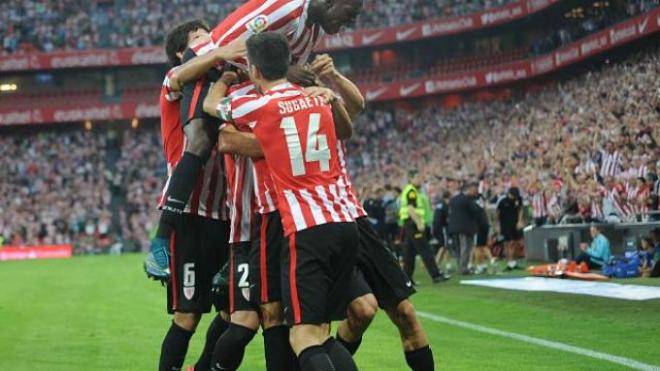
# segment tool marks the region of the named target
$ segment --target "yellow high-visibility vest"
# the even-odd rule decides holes
[[[410,191],[414,191],[417,199],[415,210],[416,209],[417,216],[426,222],[426,209],[425,203],[429,202],[427,201],[426,197],[421,196],[415,186],[408,184],[404,189],[400,197],[400,202],[399,219],[402,225],[406,220],[410,218],[408,210],[408,198],[407,196]]]

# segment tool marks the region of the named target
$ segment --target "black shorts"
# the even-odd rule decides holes
[[[368,294],[372,294],[373,292],[366,280],[361,270],[356,266],[352,274],[352,276],[346,291],[347,301],[350,304],[354,300],[358,298]],[[346,317],[338,317],[342,313],[338,313],[336,318],[333,318],[333,320],[342,320]]]
[[[227,261],[228,249],[229,223],[222,221],[185,213],[180,223],[176,226],[171,238],[170,249],[170,262],[171,278],[168,283],[167,307],[168,313],[180,312],[187,313],[208,313],[214,300],[212,289],[212,281],[213,277]]]
[[[281,267],[280,262],[282,251],[282,247],[285,242],[283,228],[279,212],[275,211],[264,215],[257,214],[255,226],[256,229],[252,243],[252,248],[250,253],[251,275],[250,280],[253,284],[252,301],[259,304],[264,304],[274,302],[281,302],[282,298],[281,287]]]
[[[330,322],[336,318],[345,318],[348,302],[346,292],[352,278],[357,256],[358,235],[355,223],[330,223],[299,231],[287,237],[287,244],[282,250],[282,300],[285,318],[289,325],[308,324],[321,324]]]
[[[364,276],[367,283],[373,292],[378,301],[380,307],[384,309],[394,308],[402,301],[407,299],[416,292],[411,282],[401,268],[395,255],[383,242],[379,237],[366,217],[356,219],[359,233],[359,238],[358,267]]]
[[[229,314],[233,313],[237,311],[252,311],[256,310],[256,306],[251,294],[253,290],[253,284],[251,281],[250,251],[251,247],[251,242],[231,243],[229,261],[230,261],[229,276]]]

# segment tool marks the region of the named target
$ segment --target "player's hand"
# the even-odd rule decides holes
[[[327,54],[321,54],[316,57],[310,66],[311,70],[318,76],[322,78],[330,78],[334,77],[339,73],[336,69],[334,64],[334,60]]]
[[[419,222],[421,223],[416,223],[416,225],[418,232],[424,232],[425,230],[425,226],[423,222]]]
[[[220,60],[231,61],[238,59],[243,58],[247,56],[247,52],[246,41],[244,38],[240,38],[231,42],[225,46],[220,47],[214,51]]]
[[[330,103],[334,101],[336,97],[335,93],[331,89],[322,87],[318,87],[312,86],[314,87],[308,87],[304,89],[306,97],[319,97],[323,99],[326,103]]]
[[[288,81],[294,84],[306,87],[312,86],[316,85],[316,75],[310,70],[298,65],[294,65],[289,67],[287,74]]]
[[[229,86],[234,84],[238,82],[239,78],[238,74],[236,72],[229,70],[223,72],[220,81],[224,83],[225,85]]]

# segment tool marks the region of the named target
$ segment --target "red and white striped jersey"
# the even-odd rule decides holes
[[[285,35],[288,39],[294,63],[303,64],[305,63],[315,47],[325,34],[321,27],[316,24],[310,26],[306,25],[308,18],[308,8],[311,0],[250,0],[232,13],[212,30],[212,39],[216,46],[224,46],[232,41],[242,37],[247,38],[251,35],[263,32],[277,32]],[[247,64],[245,60],[238,60],[233,63],[240,67],[246,68]]]
[[[228,203],[230,220],[230,234],[229,243],[235,243],[251,241],[251,234],[254,221],[254,205],[253,188],[252,161],[248,157],[237,155],[226,154],[224,157],[225,161],[227,184]]]
[[[225,99],[218,107],[218,113],[223,120],[234,123],[238,126],[250,126],[261,145],[276,188],[279,209],[286,235],[322,224],[355,221],[349,210],[357,207],[347,195],[345,182],[339,163],[334,121],[330,105],[319,97],[306,97],[302,88],[289,83],[284,83],[274,87],[262,95],[250,95]]]
[[[602,152],[600,171],[600,175],[603,177],[610,176],[614,176],[618,175],[621,170],[622,155],[617,151],[610,153],[603,151]]]
[[[165,158],[167,163],[168,177],[159,200],[159,209],[163,207],[173,171],[185,151],[186,141],[180,117],[180,103],[181,93],[172,89],[169,80],[174,68],[167,73],[162,86],[160,97],[161,123],[161,133]],[[225,205],[225,179],[224,168],[221,155],[214,151],[205,165],[198,179],[193,192],[185,207],[184,212],[214,219],[227,220],[227,215]]]
[[[545,193],[541,191],[538,191],[533,194],[531,198],[531,202],[533,211],[533,218],[542,218],[548,216],[547,204],[546,200]]]
[[[262,215],[277,211],[277,196],[271,174],[265,159],[252,159],[251,164],[252,177],[254,182],[253,189],[256,200],[257,212]],[[242,84],[236,85],[230,88],[228,97],[233,98],[239,96],[258,94],[256,88],[250,81]],[[252,129],[244,125],[240,130],[252,132]]]
[[[352,216],[355,219],[368,216],[368,213],[364,209],[356,194],[355,190],[350,180],[347,167],[346,158],[346,148],[344,142],[338,141],[337,147],[339,158],[339,163],[344,180],[345,188],[339,192],[346,192],[348,198],[352,201],[351,205],[356,205],[356,208],[348,208]]]

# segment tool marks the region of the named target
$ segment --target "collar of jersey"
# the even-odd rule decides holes
[[[293,88],[293,86],[290,82],[287,82],[280,84],[273,87],[269,89],[265,92],[263,93],[265,94],[276,91],[284,90]]]

